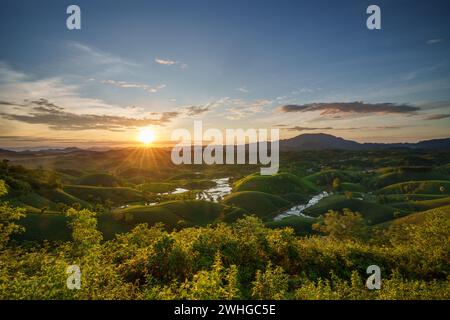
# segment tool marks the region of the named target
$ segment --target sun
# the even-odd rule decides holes
[[[144,129],[141,129],[139,134],[138,136],[138,140],[143,143],[145,144],[149,144],[153,142],[155,139],[155,134],[153,130],[146,128],[142,128]]]

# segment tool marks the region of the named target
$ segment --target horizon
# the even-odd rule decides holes
[[[149,149],[162,149],[171,148],[178,143],[171,141],[161,141],[145,146],[137,142],[122,143],[114,143],[102,142],[99,144],[91,141],[82,143],[78,142],[78,144],[49,145],[31,146],[27,145],[21,146],[4,146],[0,144],[0,150],[18,152],[31,151],[29,152],[50,151],[56,151],[68,149],[77,149],[85,151],[100,151],[98,152],[115,150],[136,149],[140,149],[144,148]],[[324,133],[306,133],[288,138],[281,138],[277,141],[291,140],[303,136],[318,136],[323,135],[330,136],[347,141],[358,143],[362,145],[367,144],[391,145],[402,144],[415,144],[423,142],[441,140],[450,140],[450,136],[446,137],[422,140],[419,140],[415,142],[396,142],[392,143],[388,142],[360,142],[356,140],[346,139],[342,137],[332,135]],[[203,140],[202,146],[204,147],[209,144],[207,140]],[[223,148],[229,144],[213,144]],[[194,146],[199,144],[194,143],[189,146]],[[240,145],[235,143],[234,146]],[[266,140],[269,142],[272,140]]]
[[[167,142],[175,129],[192,127],[194,120],[202,119],[208,128],[279,128],[282,140],[304,133],[325,133],[361,143],[412,143],[450,136],[450,29],[446,13],[450,7],[448,2],[437,0],[427,3],[409,3],[407,13],[402,2],[378,1],[383,16],[381,30],[368,30],[365,26],[367,1],[347,1],[338,3],[294,1],[260,3],[256,1],[240,2],[238,12],[235,3],[224,1],[210,2],[204,1],[157,3],[135,1],[133,7],[123,3],[102,4],[80,0],[82,30],[68,30],[65,25],[67,3],[50,1],[31,3],[24,1],[6,1],[2,3],[0,36],[7,44],[0,54],[0,147],[34,148],[42,145],[52,147],[72,146],[115,147],[142,143],[139,135],[142,130],[150,130],[153,145]]]

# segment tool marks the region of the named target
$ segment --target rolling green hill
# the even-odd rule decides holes
[[[435,168],[431,167],[423,167],[418,166],[414,167],[392,167],[382,168],[377,170],[378,175],[372,179],[371,183],[376,187],[380,188],[399,183],[403,182],[414,181],[441,180],[450,180],[450,169],[446,166],[439,167]]]
[[[26,207],[28,212],[40,212],[42,208],[46,207],[48,209],[45,211],[56,211],[59,203],[62,203],[68,206],[78,203],[83,207],[89,207],[89,203],[73,196],[60,189],[41,189],[34,193],[29,193],[25,194],[9,199],[9,201],[12,205],[20,207]]]
[[[446,198],[441,198],[430,200],[415,201],[411,201],[396,203],[390,203],[389,205],[396,208],[403,210],[410,211],[422,211],[435,208],[446,206],[450,204],[450,197],[444,197]]]
[[[128,231],[137,224],[144,223],[151,225],[158,223],[162,223],[170,230],[178,227],[195,226],[205,226],[212,223],[222,221],[231,222],[248,214],[245,210],[234,208],[217,203],[197,200],[181,200],[179,201],[169,201],[153,206],[134,205],[123,209],[119,209],[111,214],[103,215],[99,216],[99,225],[105,236],[109,238],[115,233]]]
[[[158,223],[163,223],[167,229],[171,230],[175,228],[180,228],[192,226],[205,226],[212,223],[221,221],[228,222],[232,222],[248,214],[245,210],[231,207],[216,203],[204,201],[189,200],[187,201],[172,201],[153,206],[144,206],[136,205],[114,211],[113,213],[102,214],[98,216],[98,228],[103,234],[105,239],[109,239],[114,238],[115,234],[129,231],[136,225],[142,223],[146,223],[150,225],[154,225]],[[21,220],[20,224],[26,228],[26,233],[16,236],[17,240],[40,241],[47,239],[52,240],[70,240],[70,231],[67,225],[69,219],[61,214],[47,214],[31,213]]]
[[[254,174],[239,180],[234,184],[234,192],[249,191],[258,191],[277,195],[281,195],[294,192],[305,194],[313,193],[318,191],[318,188],[312,182],[299,178],[294,175],[286,173],[281,173],[271,176],[262,176]]]
[[[324,170],[305,177],[304,179],[314,184],[322,186],[331,186],[334,179],[339,178],[343,182],[357,182],[359,179],[359,174],[355,172],[351,171],[339,170]]]
[[[377,225],[377,227],[387,227],[391,225],[415,224],[422,224],[426,216],[434,212],[440,212],[444,213],[447,218],[450,219],[450,205],[446,205],[448,206],[444,206],[437,208],[419,212],[413,213],[403,217],[395,219],[391,221]]]
[[[274,221],[266,222],[266,226],[272,228],[282,228],[289,227],[293,228],[297,235],[308,235],[313,233],[312,226],[316,221],[316,219],[307,218],[300,216],[291,216],[278,221]]]
[[[80,179],[79,179],[77,184],[80,185],[92,186],[107,187],[117,187],[122,186],[120,182],[117,178],[112,175],[103,173],[99,173],[97,174],[92,174],[84,176]]]
[[[342,211],[345,207],[355,212],[359,212],[367,222],[369,224],[375,224],[390,220],[394,218],[394,213],[401,210],[393,208],[389,206],[379,204],[363,200],[353,199],[348,199],[340,195],[334,195],[320,201],[317,205],[306,209],[304,212],[307,215],[316,217],[324,214],[331,210]]]
[[[450,195],[450,181],[442,180],[428,180],[424,181],[412,181],[399,183],[387,186],[377,191],[378,194],[420,194],[443,195]]]
[[[241,192],[234,193],[225,197],[223,202],[228,205],[230,205],[245,209],[247,211],[251,214],[253,214],[261,218],[264,218],[279,211],[280,209],[290,207],[290,202],[278,196],[266,193],[255,191],[243,191]]]
[[[124,187],[95,187],[89,186],[71,185],[67,185],[69,186],[64,186],[63,190],[68,193],[72,195],[85,201],[92,201],[96,199],[100,199],[102,201],[109,199],[116,205],[140,201],[143,201],[144,199],[141,193],[135,189]]]

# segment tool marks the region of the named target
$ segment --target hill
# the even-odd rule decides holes
[[[78,180],[78,185],[94,186],[107,187],[117,187],[122,186],[120,182],[117,178],[112,175],[104,173],[98,173],[96,174],[92,174],[83,176],[82,178]]]
[[[278,196],[262,192],[254,191],[242,191],[226,196],[223,201],[225,204],[230,205],[244,209],[250,213],[255,215],[261,218],[264,218],[279,211],[280,209],[289,207],[291,203]]]
[[[78,198],[88,202],[93,201],[99,200],[104,202],[108,199],[112,201],[116,205],[140,201],[143,201],[144,199],[143,195],[138,191],[134,189],[126,187],[95,187],[89,186],[71,185],[67,185],[62,189],[66,192]]]
[[[446,195],[450,195],[450,181],[442,180],[429,180],[425,181],[413,181],[398,183],[384,187],[377,192],[379,194],[424,194],[445,196]]]
[[[316,134],[302,134],[292,138],[283,140],[280,140],[280,150],[287,151],[310,150],[362,150],[403,148],[412,149],[441,149],[450,148],[450,138],[429,140],[421,141],[417,143],[394,143],[390,144],[386,143],[359,143],[354,141],[348,140],[328,134],[320,133]]]
[[[262,176],[254,174],[239,180],[234,184],[234,192],[247,191],[258,191],[277,195],[281,195],[291,193],[295,193],[310,194],[318,191],[318,188],[311,182],[297,177],[297,176],[287,173],[281,173],[271,176]]]
[[[354,212],[359,212],[367,222],[369,224],[375,224],[394,219],[396,212],[402,213],[402,210],[393,208],[389,206],[363,200],[355,199],[348,199],[340,195],[334,195],[320,201],[317,205],[306,209],[304,213],[310,216],[317,217],[326,213],[330,210],[341,211],[346,208],[350,209]]]

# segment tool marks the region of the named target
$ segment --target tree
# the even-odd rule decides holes
[[[265,271],[266,272],[257,271],[255,279],[253,283],[252,294],[252,298],[257,299],[264,299],[262,300],[271,299],[278,300],[285,299],[288,289],[288,275],[284,272],[282,268],[278,266],[273,269],[271,263],[269,263]]]
[[[23,230],[25,229],[21,226],[14,223],[19,220],[25,216],[24,209],[13,208],[6,203],[0,201],[0,250],[7,244],[9,240],[11,235],[25,231]],[[0,197],[6,194],[7,192],[6,186],[3,180],[0,180]]]
[[[352,212],[348,209],[344,209],[343,213],[341,215],[339,212],[331,210],[326,214],[321,222],[313,224],[313,229],[324,233],[335,239],[343,240],[347,240],[351,239],[356,240],[364,237],[367,233],[367,229],[364,220],[360,214]]]
[[[102,241],[103,237],[101,232],[97,230],[97,223],[96,214],[86,209],[79,211],[72,208],[66,212],[66,216],[72,218],[72,221],[68,223],[72,230],[72,236],[76,246],[83,251],[97,245]]]
[[[332,188],[337,191],[338,190],[339,190],[341,186],[341,182],[339,178],[335,178],[332,183]]]

